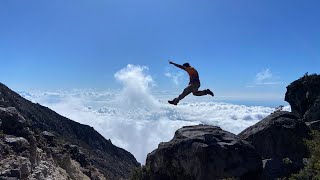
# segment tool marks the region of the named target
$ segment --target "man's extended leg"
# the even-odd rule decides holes
[[[172,104],[176,104],[175,105],[179,103],[180,99],[181,100],[188,95],[193,91],[193,87],[192,85],[188,85],[180,95],[172,101],[171,100]]]

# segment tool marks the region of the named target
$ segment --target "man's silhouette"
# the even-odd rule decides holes
[[[168,101],[170,104],[177,105],[181,99],[182,100],[185,97],[191,93],[196,96],[200,96],[209,95],[214,96],[213,92],[212,91],[208,89],[201,91],[198,90],[201,84],[200,85],[200,81],[198,73],[196,69],[192,67],[191,67],[189,63],[185,63],[182,65],[177,64],[171,61],[169,61],[169,63],[175,65],[175,66],[184,70],[189,74],[190,80],[189,84],[184,90],[178,97],[171,101]]]

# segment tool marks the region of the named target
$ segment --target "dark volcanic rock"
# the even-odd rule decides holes
[[[44,139],[46,139],[46,140],[49,144],[53,144],[54,138],[55,140],[55,135],[52,133],[47,131],[43,131],[41,134]]]
[[[130,153],[122,149],[115,146],[96,131],[92,127],[75,122],[58,114],[46,107],[30,102],[0,83],[0,179],[8,177],[19,178],[18,175],[14,177],[15,171],[10,170],[18,168],[21,178],[29,179],[115,179],[128,178],[133,170],[140,165]],[[72,143],[74,146],[68,148],[63,145]],[[26,164],[30,164],[31,169],[28,175],[29,168],[25,168]],[[5,139],[4,137],[10,137]]]
[[[286,177],[293,175],[291,174],[299,172],[300,169],[303,168],[303,162],[292,162],[290,159],[286,158],[284,159],[269,159],[263,160],[263,170],[264,168],[263,175],[263,179],[269,180],[274,179]]]
[[[303,158],[308,156],[308,152],[306,147],[303,142],[303,139],[309,137],[310,130],[305,123],[292,113],[283,111],[279,111],[274,113],[262,120],[256,124],[246,129],[238,135],[241,139],[246,140],[252,143],[252,144],[264,159],[268,159],[273,158],[278,159],[289,158],[292,160],[300,160]]]
[[[314,75],[316,74],[312,75],[306,75],[299,79],[293,82],[287,87],[287,91],[285,97],[285,99],[290,105],[293,113],[297,115],[301,118],[304,118],[305,121],[312,121],[319,120],[320,118],[319,108],[320,98],[320,75]],[[306,112],[309,111],[308,113]]]
[[[176,131],[174,138],[170,141],[166,143],[161,143],[157,149],[148,155],[146,163],[146,167],[150,167],[151,175],[150,179],[183,180],[201,180],[216,179],[232,177],[241,177],[244,179],[256,179],[262,167],[261,157],[250,144],[237,138],[234,134],[224,131],[218,127],[203,125],[199,125],[197,126],[190,126],[184,127]]]
[[[75,159],[76,160],[83,166],[89,165],[89,163],[85,154],[80,150],[78,146],[74,145],[70,145],[68,144],[64,146],[69,152],[71,155],[72,159]]]
[[[16,152],[21,152],[25,150],[29,149],[30,145],[28,141],[24,138],[22,137],[17,137],[9,135],[7,135],[4,139],[4,141],[8,144],[13,147]]]
[[[304,115],[303,119],[308,122],[319,120],[320,120],[320,96],[307,111]]]
[[[55,136],[55,135],[47,131],[44,131],[40,134],[45,138],[51,140],[53,140]]]
[[[307,126],[312,130],[315,130],[320,131],[320,120],[317,121],[307,122],[306,121]]]
[[[0,108],[1,129],[3,129],[4,133],[14,135],[20,136],[23,135],[23,130],[28,126],[27,121],[18,111],[15,107],[0,107]],[[0,103],[1,105],[1,100]]]

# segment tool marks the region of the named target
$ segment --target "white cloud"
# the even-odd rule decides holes
[[[249,88],[256,87],[256,85],[275,85],[282,84],[281,80],[280,82],[278,76],[274,76],[270,69],[267,68],[257,73],[254,80],[254,84],[248,84],[245,86]]]
[[[166,72],[164,75],[170,79],[175,85],[179,85],[180,83],[183,79],[184,73],[182,72],[174,73],[170,72]]]
[[[283,83],[279,81],[275,81],[273,82],[258,82],[255,84],[260,85],[277,85]]]
[[[263,70],[260,72],[256,74],[256,82],[259,83],[264,82],[264,81],[272,79],[273,76],[270,70],[271,69],[267,69]]]
[[[124,68],[115,73],[114,77],[123,85],[122,91],[118,97],[117,101],[121,105],[125,105],[126,107],[127,108],[140,106],[138,107],[153,107],[158,106],[158,102],[154,98],[154,97],[150,95],[150,87],[154,84],[153,80],[151,76],[147,74],[148,69],[146,66],[142,66],[129,64]]]
[[[30,100],[47,106],[60,114],[78,122],[92,126],[107,139],[111,139],[114,144],[127,150],[133,154],[139,162],[144,163],[147,155],[156,148],[160,142],[168,141],[173,137],[176,130],[186,125],[195,125],[201,123],[219,126],[223,129],[237,134],[249,126],[254,124],[274,111],[274,108],[258,106],[248,106],[214,102],[203,102],[201,97],[195,100],[185,99],[177,106],[173,106],[166,103],[167,99],[172,99],[172,93],[169,98],[167,94],[159,93],[151,94],[150,89],[153,83],[152,77],[148,74],[147,68],[143,66],[129,65],[118,72],[114,76],[123,86],[121,92],[105,92],[89,90],[58,91],[56,92],[25,92],[21,94]]]

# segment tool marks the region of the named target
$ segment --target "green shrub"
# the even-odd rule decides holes
[[[310,157],[308,160],[308,162],[304,169],[299,172],[298,174],[294,174],[290,179],[291,180],[319,180],[320,178],[320,132],[318,131],[313,131],[312,134],[312,139],[310,140],[306,140],[305,142],[310,152]]]

